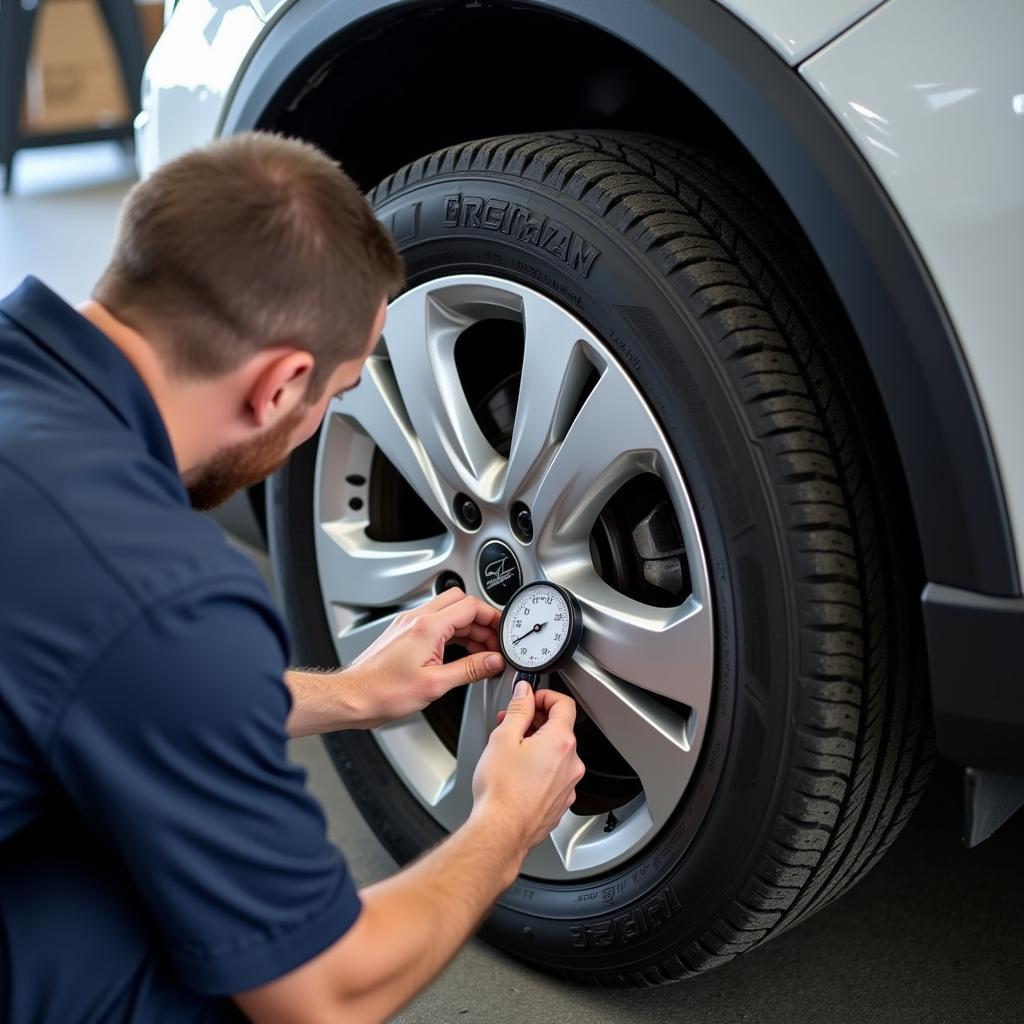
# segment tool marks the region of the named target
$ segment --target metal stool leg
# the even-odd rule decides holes
[[[133,118],[139,112],[141,101],[141,84],[145,58],[145,52],[140,20],[134,0],[99,0],[117,55],[125,91]]]
[[[0,164],[4,171],[4,194],[9,193],[12,186],[14,157],[19,143],[21,107],[26,71],[36,14],[36,8],[25,9],[20,0],[0,0]]]

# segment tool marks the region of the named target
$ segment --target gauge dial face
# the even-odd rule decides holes
[[[573,624],[572,613],[565,597],[559,589],[547,583],[536,583],[523,588],[514,596],[506,607],[501,626],[501,643],[506,660],[515,668],[524,671],[537,671],[554,662],[561,656],[570,642]]]

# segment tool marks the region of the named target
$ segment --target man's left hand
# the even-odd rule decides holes
[[[453,587],[415,609],[399,614],[377,640],[344,669],[331,673],[288,672],[286,680],[293,694],[293,707],[287,727],[292,737],[342,728],[370,728],[411,715],[455,687],[500,674],[505,664],[498,650],[497,627],[501,611]],[[469,652],[466,656],[444,663],[445,647],[455,642]]]

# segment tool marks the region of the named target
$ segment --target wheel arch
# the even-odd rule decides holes
[[[487,4],[436,5],[322,1],[289,7],[269,28],[226,103],[221,129],[225,134],[251,127],[298,128],[321,103],[331,108],[330,149],[366,188],[407,161],[446,144],[483,135],[561,127],[575,105],[596,126],[674,134],[682,129],[726,146],[738,141],[782,197],[824,268],[857,335],[887,410],[909,491],[927,580],[968,590],[1007,595],[1020,591],[1003,495],[982,412],[950,321],[896,210],[842,129],[798,75],[752,30],[711,0],[684,4],[653,0],[627,5],[566,0],[528,0],[511,11]],[[593,35],[573,53],[566,50],[563,29],[584,22]],[[669,102],[654,108],[642,99],[671,80],[676,85]],[[421,80],[394,74],[394,66],[429,68],[446,68]],[[448,90],[459,81],[460,66],[472,87],[470,100]],[[609,57],[607,71],[587,77],[585,68]],[[519,88],[513,74],[538,77],[531,88]],[[490,71],[483,82],[472,80],[482,63]],[[442,112],[427,120],[424,108]]]

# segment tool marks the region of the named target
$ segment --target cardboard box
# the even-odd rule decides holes
[[[115,52],[96,0],[42,0],[37,14],[32,49],[27,70],[22,133],[48,133],[115,125],[130,120],[130,108],[125,95]]]
[[[141,22],[144,45],[147,54],[151,51],[162,31],[164,26],[164,5],[162,0],[138,0],[137,7]]]

